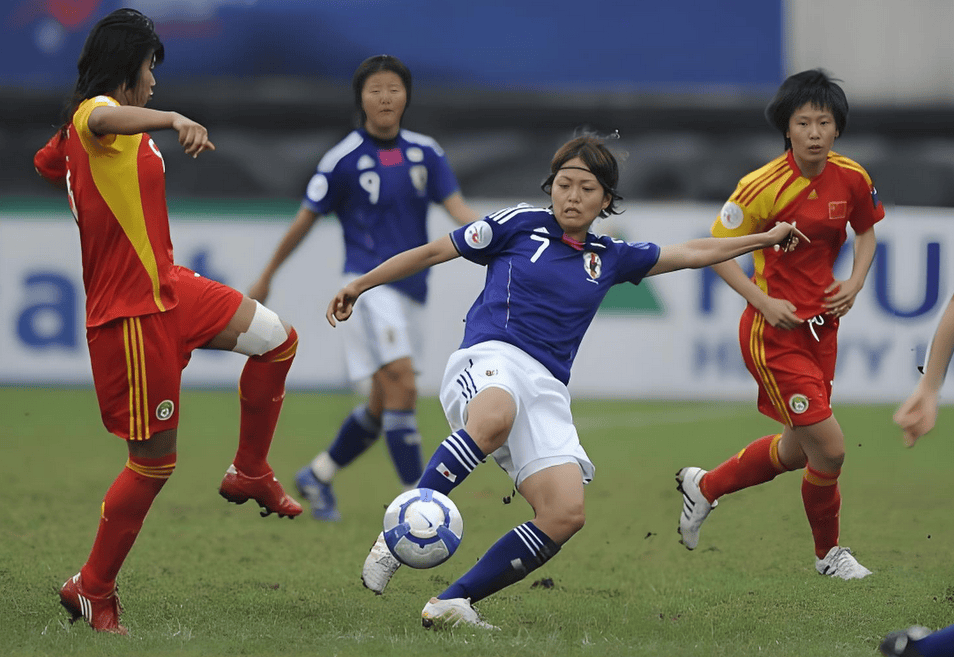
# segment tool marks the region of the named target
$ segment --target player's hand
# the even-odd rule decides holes
[[[194,159],[201,153],[208,150],[215,150],[215,146],[208,138],[208,132],[206,128],[200,124],[178,113],[173,121],[172,128],[178,132],[178,141],[183,148],[186,154],[191,155]]]
[[[829,314],[836,317],[840,317],[844,315],[852,308],[856,298],[861,289],[861,285],[853,283],[850,279],[843,281],[835,281],[824,290],[826,295],[823,300],[824,306]]]
[[[345,321],[351,316],[354,304],[360,293],[355,289],[353,282],[340,290],[330,302],[326,311],[326,319],[332,327],[336,326],[336,321]]]
[[[259,279],[249,288],[248,295],[251,298],[263,304],[265,303],[270,292],[270,281],[263,279]]]
[[[797,229],[795,223],[779,222],[771,229],[767,232],[775,251],[789,252],[795,249],[802,239],[806,243],[810,243],[810,239]]]
[[[796,306],[788,300],[771,297],[767,297],[760,305],[758,309],[770,325],[774,327],[789,330],[795,328],[806,321],[796,315]]]
[[[935,427],[938,410],[938,400],[936,392],[922,390],[919,386],[904,403],[898,408],[893,417],[894,422],[902,429],[904,444],[908,447],[912,447],[920,437],[931,431]]]

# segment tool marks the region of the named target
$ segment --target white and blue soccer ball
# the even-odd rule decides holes
[[[444,562],[452,556],[460,544],[463,532],[463,519],[456,505],[444,494],[428,488],[418,488],[401,493],[388,507],[384,516],[384,539],[391,553],[402,563],[414,568],[423,569],[434,567]]]

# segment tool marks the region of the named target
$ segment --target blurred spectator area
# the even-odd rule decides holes
[[[619,130],[620,138],[611,145],[622,158],[619,191],[626,200],[725,201],[741,176],[782,153],[782,137],[769,127],[761,114],[769,96],[758,94],[658,94],[464,90],[417,89],[403,127],[435,137],[448,154],[466,196],[539,200],[539,187],[555,149],[584,125],[604,134]],[[225,80],[218,78],[209,83],[178,86],[159,84],[152,107],[177,110],[205,124],[218,150],[193,162],[184,159],[171,132],[153,134],[166,159],[168,191],[171,197],[299,199],[322,154],[346,134],[354,120],[351,90],[347,83],[312,84],[297,78]],[[942,104],[935,107],[865,107],[852,110],[845,135],[836,141],[835,150],[861,163],[872,176],[883,201],[890,205],[954,207],[954,108]],[[55,130],[63,97],[45,92],[0,87],[0,142],[5,156],[0,161],[0,197],[59,195],[35,175],[31,156]]]

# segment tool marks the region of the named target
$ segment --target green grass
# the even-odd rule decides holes
[[[419,613],[424,603],[472,564],[495,539],[531,515],[522,498],[503,504],[512,491],[508,477],[491,462],[480,467],[453,495],[465,518],[464,542],[452,561],[432,571],[401,570],[383,597],[362,588],[358,573],[387,504],[400,490],[383,446],[377,446],[335,480],[344,521],[334,524],[260,517],[254,505],[232,506],[217,496],[217,485],[234,452],[238,415],[234,393],[187,391],[182,395],[178,469],[154,505],[119,580],[130,638],[96,634],[84,624],[68,625],[56,589],[84,563],[95,532],[101,497],[126,460],[123,442],[103,431],[92,390],[0,388],[0,586],[6,606],[0,622],[0,653],[16,655],[470,655],[871,656],[886,632],[916,623],[938,628],[954,622],[954,515],[950,510],[953,445],[944,410],[939,428],[912,451],[903,449],[888,406],[844,406],[836,414],[850,439],[843,478],[842,539],[875,574],[863,581],[834,581],[815,574],[810,531],[801,506],[799,474],[789,473],[769,484],[727,496],[705,525],[699,549],[690,553],[677,543],[676,525],[681,503],[672,476],[681,465],[714,466],[775,426],[749,404],[576,401],[573,409],[583,441],[598,471],[587,491],[587,526],[538,572],[477,605],[485,617],[502,630],[434,633],[421,629]],[[293,473],[325,445],[356,399],[347,395],[289,393],[270,459],[280,479],[291,488]],[[435,399],[421,401],[420,421],[427,454],[446,434],[446,423]],[[554,588],[532,585],[551,578]]]

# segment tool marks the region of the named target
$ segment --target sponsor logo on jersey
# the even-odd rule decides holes
[[[730,201],[725,203],[720,213],[719,218],[725,228],[731,230],[738,228],[742,225],[744,218],[744,211],[739,205]]]
[[[584,267],[590,279],[595,280],[600,277],[602,269],[602,262],[600,256],[594,252],[588,251],[583,254]]]
[[[816,200],[818,199],[818,195],[816,190],[812,189],[810,193],[807,198],[809,199],[807,200]]]
[[[878,193],[875,187],[872,184],[871,191],[871,196],[874,209],[879,206],[879,202]]]
[[[488,246],[492,239],[493,233],[490,225],[485,219],[471,223],[465,230],[465,239],[468,245],[474,249],[482,249]]]
[[[411,147],[407,149],[406,155],[408,160],[412,162],[422,162],[424,159],[424,154],[422,149],[417,147]]]
[[[809,399],[803,394],[796,394],[789,398],[788,404],[792,412],[796,414],[801,414],[808,410],[809,406]]]
[[[161,401],[156,408],[156,416],[158,420],[167,420],[173,415],[175,408],[174,403],[170,400]]]

